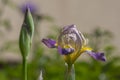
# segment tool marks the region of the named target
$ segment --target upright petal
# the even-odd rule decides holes
[[[77,30],[76,25],[68,25],[70,26],[65,26],[61,31],[60,35],[58,37],[58,45],[60,45],[60,47],[64,48],[64,46],[69,45],[73,47],[71,48],[74,48],[76,52],[80,51],[80,50],[82,46],[82,40],[83,40],[81,36],[80,35],[79,31]]]

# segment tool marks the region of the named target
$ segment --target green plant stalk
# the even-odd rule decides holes
[[[29,6],[26,10],[24,19],[21,30],[20,35],[19,41],[19,45],[22,57],[23,61],[22,59],[23,63],[23,80],[27,80],[27,57],[29,54],[28,53],[30,52],[31,48],[32,40],[34,32],[34,24],[33,19],[29,8]]]
[[[75,73],[74,64],[68,65],[67,63],[66,68],[67,70],[65,71],[67,71],[65,76],[65,80],[75,80]]]
[[[27,80],[27,58],[25,57],[23,57],[23,80]]]

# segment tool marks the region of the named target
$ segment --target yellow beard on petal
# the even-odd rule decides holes
[[[64,59],[66,63],[71,64],[72,64],[72,56],[74,56],[74,51],[73,53],[66,55],[64,55]],[[69,45],[65,45],[62,47],[67,49],[68,48],[74,48],[72,46],[68,44]]]
[[[58,45],[56,42],[55,46],[57,47]]]
[[[85,46],[83,47],[82,48],[80,52],[82,53],[86,51],[92,51],[92,48]]]
[[[91,51],[92,49],[92,48],[84,46],[85,47],[81,47],[83,48],[79,51],[76,51],[70,54],[66,55],[64,55],[64,59],[66,63],[71,64],[73,64],[78,57],[84,52],[87,51]],[[78,54],[78,52],[79,52],[79,53]]]

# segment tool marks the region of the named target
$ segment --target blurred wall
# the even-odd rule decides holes
[[[109,30],[113,32],[115,36],[114,38],[115,38],[113,42],[119,49],[120,47],[120,39],[119,35],[120,31],[120,0],[31,0],[31,3],[32,1],[38,8],[38,12],[43,14],[47,14],[53,17],[55,20],[56,25],[62,26],[72,24],[76,24],[80,31],[83,32],[89,32],[95,28],[95,27],[100,26],[101,28]],[[7,34],[4,38],[4,40],[9,39],[11,40],[15,38],[17,40],[19,37],[19,33],[23,19],[23,17],[21,17],[19,13],[13,10],[8,7],[5,7],[5,13],[3,17],[7,17],[11,20],[13,27],[13,31],[9,32],[7,32]],[[42,23],[41,25],[41,29],[42,29],[41,33],[43,37],[47,30],[48,23]],[[18,5],[20,5],[30,0],[11,0],[12,1]],[[8,35],[9,33],[9,37]]]
[[[61,26],[71,24],[76,24],[82,32],[90,32],[95,27],[100,26],[101,28],[109,30],[113,32],[115,36],[115,41],[114,39],[113,43],[120,48],[120,36],[119,38],[120,30],[120,0],[34,0],[34,2],[38,7],[39,8],[39,12],[43,13],[48,14],[53,17],[55,18],[57,24]],[[19,0],[21,1],[20,3],[27,1],[25,0]],[[41,26],[41,27],[46,28],[45,26]],[[16,2],[17,0],[16,1],[14,0]],[[33,2],[32,0],[31,1]]]

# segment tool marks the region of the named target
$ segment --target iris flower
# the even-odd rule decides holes
[[[64,56],[64,59],[67,64],[73,64],[76,60],[82,53],[86,53],[90,55],[90,56],[96,60],[105,61],[106,61],[106,56],[105,58],[104,53],[100,52],[95,52],[92,50],[93,49],[87,46],[87,41],[81,32],[77,30],[76,25],[69,25],[64,27],[63,27],[60,33],[60,35],[59,35],[57,40],[56,41],[52,39],[42,39],[42,42],[49,48],[56,48],[60,54]]]

